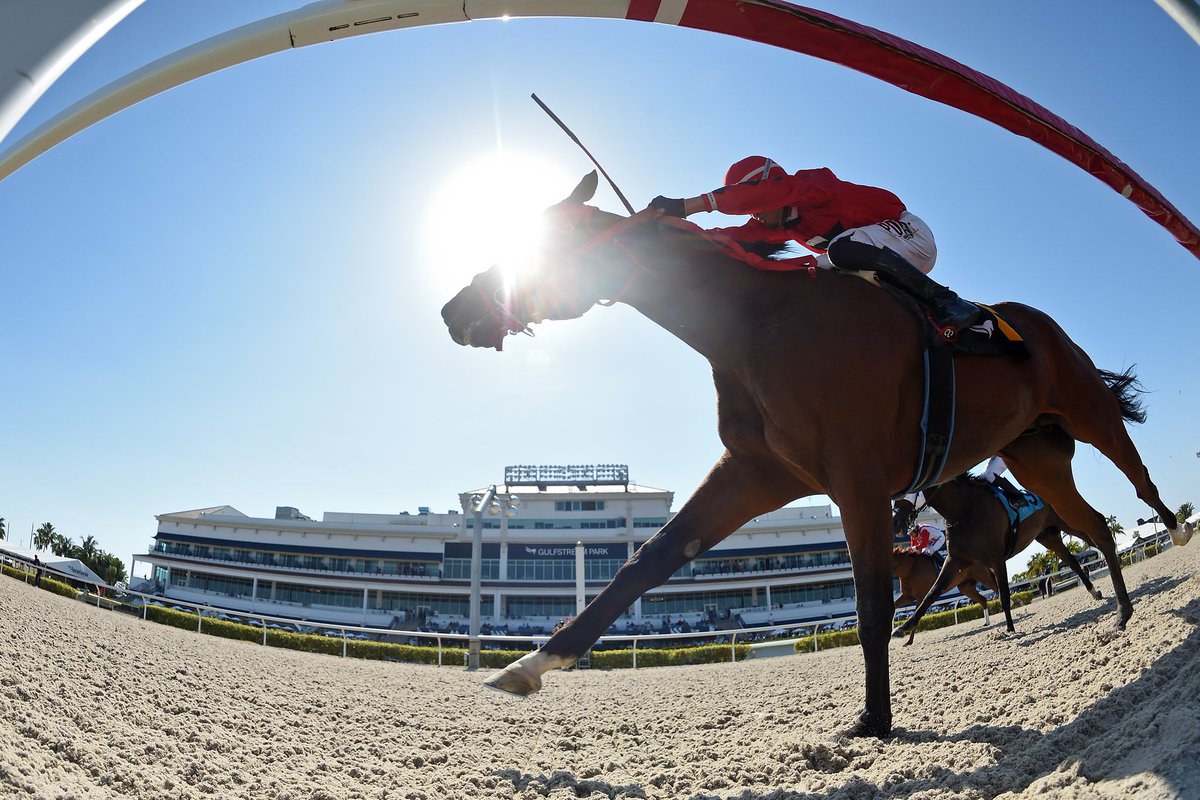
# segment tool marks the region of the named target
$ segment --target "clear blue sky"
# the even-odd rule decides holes
[[[1168,505],[1200,500],[1200,446],[1197,303],[1200,263],[1129,203],[1070,163],[1000,128],[833,64],[726,37],[625,21],[520,20],[481,22],[381,34],[270,56],[189,83],[105,120],[0,182],[0,295],[3,299],[0,380],[0,510],[18,540],[46,520],[76,541],[88,534],[126,560],[152,540],[155,514],[227,503],[258,517],[290,504],[315,517],[329,510],[385,513],[457,507],[457,492],[500,481],[505,464],[627,462],[635,482],[675,490],[677,508],[720,454],[710,373],[702,358],[628,308],[596,309],[580,320],[540,326],[535,339],[512,339],[503,354],[459,348],[447,336],[438,311],[454,290],[494,258],[482,219],[518,200],[545,206],[562,198],[591,165],[528,98],[535,91],[570,124],[639,208],[656,194],[693,195],[718,185],[727,164],[748,153],[769,154],[789,169],[828,165],[845,179],[889,187],[934,228],[941,251],[934,277],[981,301],[1019,300],[1047,310],[1107,370],[1137,364],[1151,417],[1132,433]],[[925,45],[1010,85],[1079,127],[1140,173],[1192,220],[1200,220],[1200,48],[1153,3],[968,3],[823,2],[815,5]],[[97,87],[178,48],[299,3],[149,0],[76,63],[27,115],[15,138]],[[1083,494],[1129,528],[1149,511],[1104,457],[1083,445],[1074,463]],[[510,196],[498,194],[481,166],[466,183],[460,168],[499,156],[535,158]],[[597,203],[618,210],[616,196],[602,186]]]

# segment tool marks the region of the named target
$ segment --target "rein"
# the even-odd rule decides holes
[[[650,272],[636,252],[618,237],[636,226],[651,222],[697,235],[728,256],[763,271],[806,271],[811,279],[818,275],[815,258],[805,256],[783,261],[768,259],[747,251],[735,241],[719,234],[714,234],[686,220],[667,215],[658,209],[647,208],[619,221],[573,248],[560,254],[561,258],[571,260],[583,257],[605,244],[613,244],[634,266],[624,284],[610,298],[595,301],[599,306],[610,307],[623,300],[635,284],[642,272]],[[492,298],[496,313],[506,325],[510,333],[534,334],[528,323],[521,320],[500,297],[501,290],[497,289]],[[582,204],[565,223],[568,229],[582,228],[590,233],[589,223],[597,208]]]

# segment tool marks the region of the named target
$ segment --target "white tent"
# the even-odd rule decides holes
[[[34,557],[36,556],[42,568],[54,574],[91,584],[106,585],[101,577],[95,573],[78,559],[55,555],[51,552],[34,550],[15,546],[0,540],[0,553],[30,566],[34,565]]]

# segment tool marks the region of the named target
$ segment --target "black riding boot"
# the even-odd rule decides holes
[[[991,481],[992,484],[1000,489],[1008,499],[1010,504],[1014,510],[1027,505],[1025,495],[1012,483],[1002,476],[995,476]]]
[[[960,298],[955,292],[931,279],[897,253],[887,248],[880,248],[847,238],[834,242],[829,251],[829,257],[835,267],[852,269],[875,270],[880,277],[928,304],[939,327],[961,331],[978,322],[982,316],[980,309],[973,304]]]

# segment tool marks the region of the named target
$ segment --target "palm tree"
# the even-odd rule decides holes
[[[51,536],[49,547],[54,554],[63,557],[75,557],[75,545],[71,539],[55,531]]]
[[[1060,567],[1059,558],[1053,553],[1049,551],[1043,551],[1032,556],[1028,562],[1024,577],[1030,578],[1040,576],[1052,572],[1057,572]]]
[[[74,556],[91,568],[93,563],[100,561],[99,557],[102,552],[98,549],[98,544],[94,536],[88,535],[82,541],[78,548],[75,549]]]
[[[1180,522],[1184,522],[1196,512],[1193,504],[1190,500],[1181,505],[1176,514],[1177,520]],[[0,519],[0,530],[2,530],[3,519]]]
[[[6,539],[6,522],[4,518],[0,517],[0,540]]]
[[[32,542],[34,550],[46,550],[50,545],[53,538],[57,534],[52,523],[46,522],[41,525],[36,531]]]
[[[98,565],[99,569],[93,568],[93,570],[102,577],[105,582],[111,586],[127,580],[127,576],[124,565],[121,559],[112,554],[101,551]]]
[[[1113,536],[1114,540],[1124,533],[1124,529],[1122,524],[1118,522],[1115,515],[1110,515],[1105,520],[1108,527]]]

